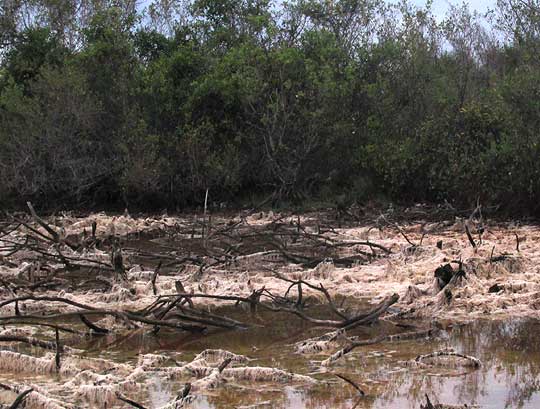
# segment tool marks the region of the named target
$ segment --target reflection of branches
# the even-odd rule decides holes
[[[431,396],[447,396],[450,391],[455,403],[476,403],[484,396],[490,394],[494,385],[505,386],[507,391],[505,408],[521,408],[540,387],[540,363],[538,359],[536,338],[538,331],[538,325],[528,321],[515,321],[513,322],[481,322],[455,328],[447,341],[435,341],[429,348],[451,347],[466,354],[474,355],[482,358],[484,366],[478,370],[465,375],[448,373],[442,373],[438,376],[426,376],[425,372],[416,373],[409,371],[393,373],[390,378],[392,388],[385,388],[375,402],[383,406],[389,406],[406,395],[409,407],[416,408],[425,401],[424,394]],[[380,367],[381,373],[386,374],[385,369],[394,368],[389,362],[387,367]]]

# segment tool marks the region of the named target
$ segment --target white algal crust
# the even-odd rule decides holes
[[[449,350],[441,350],[428,354],[420,355],[410,362],[410,365],[422,367],[432,367],[436,366],[446,368],[472,368],[479,369],[482,365],[480,360],[472,356],[462,354]]]
[[[222,373],[225,378],[236,381],[267,382],[286,383],[291,382],[295,382],[309,384],[313,384],[317,383],[317,380],[309,376],[288,372],[280,369],[267,367],[238,367],[236,368],[226,368]]]
[[[330,260],[321,262],[314,269],[304,270],[297,264],[286,264],[286,259],[272,250],[241,256],[225,265],[207,269],[199,278],[199,266],[193,265],[176,273],[158,274],[156,285],[158,296],[176,294],[175,282],[180,281],[188,292],[248,297],[254,289],[264,288],[274,294],[284,294],[290,283],[278,279],[262,265],[267,261],[280,261],[273,265],[282,275],[295,280],[308,279],[315,285],[321,284],[333,296],[379,300],[396,291],[402,297],[393,307],[396,315],[412,318],[434,318],[443,315],[446,319],[456,322],[482,317],[491,318],[540,317],[540,252],[537,244],[540,240],[539,226],[486,225],[486,232],[474,250],[468,242],[461,221],[443,226],[420,223],[400,227],[412,242],[419,243],[424,231],[431,231],[423,239],[420,247],[412,248],[400,232],[390,225],[377,232],[368,226],[337,229],[323,237],[345,244],[338,249],[341,257],[355,256],[359,250],[375,253],[367,262],[336,267]],[[74,394],[82,401],[91,401],[98,405],[112,404],[115,394],[144,391],[148,377],[155,376],[163,380],[190,380],[200,392],[220,386],[224,381],[247,382],[297,382],[310,384],[316,382],[313,378],[275,368],[245,366],[251,361],[246,357],[221,350],[205,350],[191,362],[178,366],[167,366],[166,357],[151,354],[141,355],[138,363],[118,364],[112,360],[77,357],[68,348],[61,356],[60,374],[51,381],[50,394],[32,392],[27,399],[38,408],[69,408]],[[155,271],[135,268],[128,273],[129,281],[115,284],[107,276],[100,287],[78,291],[69,286],[60,291],[44,287],[35,292],[41,295],[62,297],[99,309],[118,311],[139,311],[156,300],[151,281]],[[89,232],[93,221],[97,222],[97,237],[107,239],[171,227],[186,220],[169,217],[139,218],[95,214],[85,218],[62,217],[57,220],[57,227],[65,229],[65,235]],[[10,351],[0,351],[0,369],[6,372],[42,375],[57,374],[54,352],[39,357]],[[27,248],[9,256],[7,252],[0,249],[0,255],[6,257],[10,267],[0,264],[0,277],[8,281],[14,279],[32,282],[42,276],[45,270],[38,259],[39,255]],[[295,344],[295,351],[302,354],[329,353],[344,345],[339,330]],[[447,354],[421,356],[413,365],[428,367],[476,367],[474,359]],[[57,313],[77,313],[78,307],[58,302],[20,301],[17,306],[21,313],[39,315],[45,311]],[[434,269],[449,262],[456,269],[459,260],[466,276],[447,285],[442,291],[435,286]],[[92,247],[80,252],[53,243],[46,248],[53,254],[57,248],[65,255],[110,263],[110,253]],[[269,213],[262,216],[249,215],[241,223],[262,228],[279,219],[284,223],[294,222],[298,219]],[[133,328],[134,323],[109,315],[94,324],[120,334],[127,328]],[[23,244],[29,231],[22,229],[0,239],[0,248],[8,241]],[[195,307],[223,305],[228,301],[193,297]],[[18,329],[5,329],[4,335],[36,336],[26,325]],[[391,250],[389,255],[374,247],[348,245],[360,239],[381,245]],[[0,308],[0,315],[12,317],[16,314],[14,303]],[[321,298],[319,294],[303,285],[304,299]],[[14,298],[12,291],[4,287],[0,289],[1,300]],[[231,365],[216,375],[216,368],[226,359],[231,359]],[[59,261],[48,264],[51,271],[65,266]],[[301,225],[309,229],[308,216],[300,216]],[[51,331],[40,328],[40,334],[51,340]],[[71,402],[62,407],[60,396]],[[364,304],[346,306],[363,310]],[[152,326],[136,323],[146,331]],[[180,407],[178,402],[170,402],[171,407]],[[126,251],[126,268],[130,261]],[[80,261],[88,266],[92,262]],[[325,362],[332,363],[332,356]]]

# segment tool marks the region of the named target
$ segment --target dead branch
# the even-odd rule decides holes
[[[44,341],[34,338],[15,335],[0,335],[0,342],[17,342],[24,343],[29,345],[51,350],[56,350],[57,346],[55,342]],[[64,347],[59,347],[62,349]]]
[[[427,394],[425,394],[426,401],[425,405],[421,404],[420,405],[420,409],[468,409],[477,406],[471,406],[466,404],[462,405],[452,405],[437,403],[438,404],[433,404],[430,400]]]
[[[16,302],[29,301],[36,301],[57,302],[66,304],[85,310],[95,310],[95,308],[66,298],[53,296],[41,296],[27,295],[19,297],[10,299],[0,302],[0,308]]]
[[[344,319],[348,319],[348,317],[337,308],[332,299],[328,291],[324,287],[321,282],[318,286],[314,285],[304,280],[291,280],[278,273],[274,271],[274,275],[279,279],[291,283],[291,287],[295,285],[299,286],[299,299],[300,301],[301,289],[301,285],[303,284],[312,289],[321,292],[325,297],[332,311],[337,315]],[[301,305],[301,303],[297,302],[297,307]],[[288,290],[284,297],[286,298]]]
[[[152,276],[151,282],[152,286],[153,294],[157,296],[156,280],[159,273],[160,269],[162,265],[162,261],[160,261]]]
[[[138,409],[147,409],[144,406],[134,401],[123,396],[118,392],[116,394],[117,399],[129,405]]]
[[[15,400],[9,408],[10,409],[16,409],[23,403],[26,398],[28,394],[29,394],[34,391],[33,390],[32,388],[29,389],[19,394]]]
[[[361,396],[365,396],[365,392],[353,381],[345,376],[337,373],[333,373],[333,375],[337,377],[354,387],[358,392]]]
[[[300,310],[294,308],[280,307],[274,307],[260,303],[261,307],[276,312],[285,312],[294,314],[307,321],[317,325],[340,328],[350,329],[362,325],[366,325],[375,321],[392,305],[397,302],[399,298],[399,294],[394,294],[386,298],[378,305],[366,313],[359,314],[351,318],[345,319],[340,321],[332,320],[317,319],[309,316]]]
[[[465,225],[465,229],[468,240],[471,245],[475,250],[477,249],[477,245],[475,241],[470,232],[469,227],[466,221]]]
[[[51,237],[50,238],[51,240],[57,243],[60,241],[60,237],[58,233],[53,229],[42,219],[38,216],[34,209],[32,204],[28,200],[27,205],[28,207],[31,215],[36,222],[38,224],[42,227],[49,233]]]
[[[386,298],[379,304],[370,311],[364,314],[361,314],[346,321],[343,326],[344,329],[348,330],[357,326],[362,325],[366,325],[371,323],[377,320],[380,316],[386,312],[389,307],[396,303],[399,299],[399,295],[396,293]]]
[[[129,322],[133,321],[155,326],[161,326],[193,332],[203,332],[207,328],[203,326],[182,323],[177,321],[161,320],[153,319],[141,316],[130,312],[104,309],[95,309],[93,310],[84,311],[84,315],[110,315]],[[30,320],[53,320],[80,316],[81,310],[77,311],[45,315],[35,315],[7,316],[0,317],[0,322],[7,320],[11,320],[14,318],[21,320],[29,319]]]
[[[420,409],[435,409],[434,405],[431,402],[428,395],[426,394],[425,393],[426,403],[427,404],[423,405],[421,403]]]
[[[48,327],[53,329],[57,329],[60,331],[77,335],[83,335],[83,333],[74,329],[63,326],[59,326],[54,324],[39,322],[34,322],[27,320],[18,321],[16,320],[8,320],[10,321],[6,321],[1,325],[22,325],[22,324],[26,325],[41,326]]]
[[[191,383],[186,383],[182,391],[178,396],[177,400],[180,399],[185,399],[189,394],[191,390]]]
[[[219,373],[223,372],[224,369],[232,362],[232,358],[226,358],[218,367],[218,371]]]
[[[102,328],[96,325],[86,318],[84,314],[79,314],[79,317],[82,322],[90,329],[95,333],[98,334],[106,334],[110,332],[108,329]]]
[[[324,366],[330,365],[355,349],[359,347],[377,344],[384,342],[391,342],[414,339],[422,338],[436,334],[438,330],[428,329],[429,330],[424,330],[393,335],[383,335],[367,340],[360,340],[348,339],[349,343],[348,345],[334,353],[328,358],[320,363]]]
[[[35,222],[43,228],[51,236],[48,239],[58,244],[65,244],[72,249],[75,250],[77,249],[77,246],[71,243],[65,238],[63,238],[41,218],[37,214],[34,209],[32,203],[28,201],[27,204],[31,215]],[[47,237],[42,235],[40,236]]]
[[[56,348],[55,359],[56,371],[58,372],[60,371],[61,363],[61,357],[60,352],[61,354],[61,348],[62,348],[60,344],[59,333],[58,329],[55,329],[55,350]]]

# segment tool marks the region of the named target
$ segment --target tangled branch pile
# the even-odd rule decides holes
[[[39,408],[70,408],[85,402],[94,407],[147,404],[148,389],[156,379],[176,386],[179,392],[187,381],[190,385],[188,393],[180,393],[162,407],[185,407],[193,397],[232,382],[240,386],[244,382],[316,384],[322,380],[269,367],[253,366],[249,358],[221,350],[205,350],[188,363],[178,363],[176,354],[140,355],[138,362],[119,363],[109,359],[83,356],[77,346],[83,338],[139,332],[158,337],[164,330],[204,335],[218,330],[238,330],[253,325],[225,315],[219,307],[231,303],[253,314],[261,312],[283,314],[329,330],[324,334],[294,343],[296,353],[325,355],[320,368],[337,365],[343,356],[368,345],[431,337],[441,332],[437,327],[413,326],[403,332],[399,319],[424,317],[460,319],[483,315],[486,310],[507,315],[538,315],[536,301],[540,286],[536,272],[534,246],[538,236],[536,227],[487,226],[476,210],[468,219],[429,223],[398,225],[390,213],[362,222],[350,209],[348,227],[336,227],[331,214],[294,215],[242,214],[234,218],[171,218],[137,219],[127,215],[112,217],[101,214],[79,219],[68,215],[41,219],[29,203],[29,214],[9,215],[0,226],[0,324],[5,328],[0,333],[0,372],[58,375],[58,380],[46,388],[34,383],[3,385],[17,395],[31,389],[24,397],[29,406]],[[445,351],[416,359],[416,367],[451,366],[458,356],[477,367],[481,364],[476,359]],[[355,329],[376,323],[382,318],[396,329],[369,339],[354,334]],[[315,314],[312,305],[324,305],[325,317]]]

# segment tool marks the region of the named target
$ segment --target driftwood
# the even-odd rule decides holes
[[[0,307],[2,307],[20,301],[50,301],[63,303],[78,308],[77,310],[68,312],[44,315],[30,315],[0,316],[0,322],[16,319],[20,321],[28,320],[39,321],[49,321],[54,319],[70,317],[76,317],[92,315],[111,315],[124,320],[137,322],[152,325],[162,326],[196,332],[204,331],[206,327],[198,325],[189,324],[171,320],[162,320],[150,318],[135,312],[104,309],[99,309],[61,297],[54,297],[25,296],[0,302]],[[190,321],[195,321],[200,322],[203,321],[196,318],[190,318]]]

